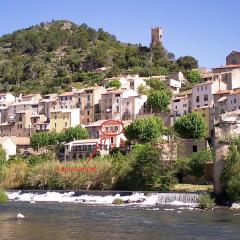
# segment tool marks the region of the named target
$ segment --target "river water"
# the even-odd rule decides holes
[[[220,208],[215,211],[207,211],[203,212],[195,210],[178,210],[179,206],[160,205],[148,206],[113,206],[77,203],[66,203],[40,202],[34,203],[18,201],[10,202],[0,206],[0,240],[72,240],[78,239],[85,240],[91,239],[98,240],[117,239],[115,240],[126,239],[132,240],[151,239],[171,240],[206,239],[217,240],[221,239],[228,240],[240,239],[240,216],[234,216],[235,212],[225,208]],[[16,219],[17,213],[21,213],[25,215],[25,219]]]

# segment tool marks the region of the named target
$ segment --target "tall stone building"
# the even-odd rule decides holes
[[[239,65],[240,63],[240,52],[236,51],[232,51],[226,58],[226,65]]]
[[[154,27],[152,28],[151,29],[151,41],[150,45],[151,47],[159,43],[162,43],[162,39],[163,35],[162,28],[160,27]]]

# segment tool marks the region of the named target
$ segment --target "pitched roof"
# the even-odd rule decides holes
[[[74,94],[74,92],[66,92],[64,93],[59,95],[59,97],[68,96],[73,96]]]
[[[212,68],[215,69],[224,69],[227,68],[225,69],[230,68],[240,68],[240,64],[229,64],[231,65],[226,65],[218,67]]]

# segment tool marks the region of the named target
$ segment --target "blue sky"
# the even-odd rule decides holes
[[[176,57],[187,55],[191,55],[197,58],[201,66],[214,67],[225,63],[225,56],[233,50],[240,50],[240,17],[239,13],[240,5],[240,0],[117,0],[37,0],[7,0],[1,2],[0,27],[0,35],[6,34],[18,29],[37,24],[44,21],[67,19],[72,21],[78,24],[85,23],[94,28],[101,28],[113,34],[121,41],[149,45],[150,37],[150,27],[161,25],[164,30],[164,44],[168,51],[175,53]]]

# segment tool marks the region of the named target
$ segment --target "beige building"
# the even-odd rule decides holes
[[[99,86],[95,87],[87,88],[80,90],[81,91],[74,94],[75,98],[76,103],[77,101],[77,106],[80,107],[81,115],[81,124],[82,124],[86,125],[101,119],[101,110],[99,102],[101,98],[101,94],[105,93],[106,89],[102,86]]]
[[[80,124],[80,109],[78,108],[73,108],[71,109],[60,109],[52,110],[50,113],[50,125],[49,130],[52,131],[60,132],[63,131],[68,128],[73,127],[74,127]]]
[[[69,109],[77,107],[75,105],[74,92],[66,92],[58,96],[58,102],[59,108],[64,109]]]
[[[45,95],[43,99],[39,101],[38,112],[40,114],[44,114],[47,118],[48,120],[50,117],[50,111],[55,109],[58,108],[58,100],[57,96],[53,95]]]

